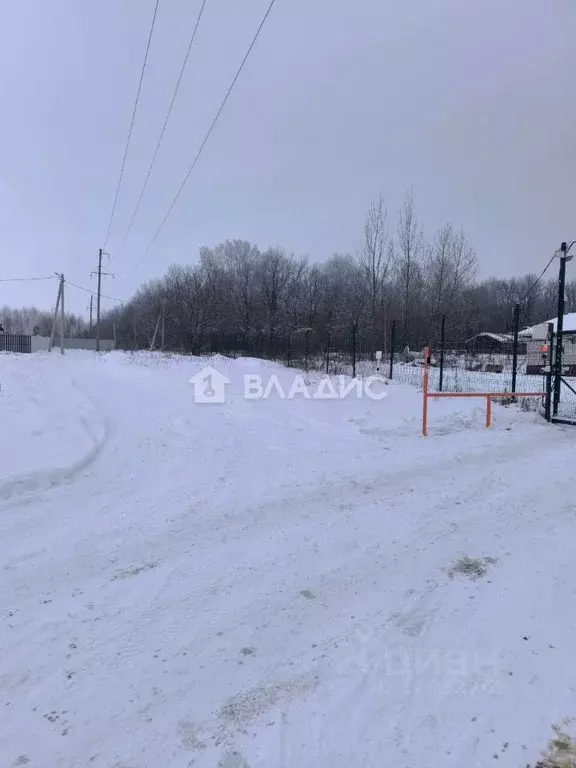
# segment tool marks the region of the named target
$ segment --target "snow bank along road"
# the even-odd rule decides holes
[[[1,408],[0,515],[2,621],[0,627],[0,768],[25,765],[35,768],[352,768],[460,768],[535,765],[555,723],[576,713],[575,533],[576,527],[574,432],[548,426],[533,415],[496,407],[494,429],[484,431],[481,406],[446,401],[431,404],[430,438],[418,436],[419,393],[391,385],[385,401],[243,400],[238,383],[243,372],[274,372],[287,381],[294,373],[259,361],[218,359],[214,362],[232,381],[225,405],[194,405],[189,379],[206,361],[186,357],[71,354],[62,357],[0,355]]]

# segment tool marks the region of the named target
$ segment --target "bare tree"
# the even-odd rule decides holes
[[[232,294],[238,322],[242,335],[242,348],[246,349],[248,336],[251,332],[256,303],[255,290],[255,279],[260,253],[256,247],[245,241],[235,240],[231,242],[227,241],[224,248],[226,264],[232,279]]]
[[[429,300],[431,312],[434,315],[447,310],[446,304],[448,288],[452,272],[453,239],[454,235],[451,224],[447,224],[435,233],[432,245],[428,251],[426,268],[427,274],[427,295]]]
[[[349,330],[350,336],[350,348],[352,359],[353,377],[356,373],[358,335],[368,304],[369,298],[363,271],[350,255],[334,255],[328,265],[330,277],[338,295],[338,312],[343,326]]]
[[[281,248],[272,248],[263,253],[260,261],[259,274],[268,331],[269,351],[273,353],[278,328],[290,280],[294,273],[295,264],[293,257],[287,257]]]
[[[476,269],[476,258],[463,232],[456,233],[451,224],[446,224],[435,233],[432,243],[427,250],[425,269],[425,292],[430,314],[430,319],[435,329],[432,336],[438,336],[440,329],[440,316],[444,315],[452,325],[451,333],[462,322],[460,309],[463,293],[472,283]]]
[[[419,271],[420,261],[423,253],[424,245],[423,235],[416,217],[414,209],[414,197],[413,190],[411,189],[406,192],[403,205],[399,212],[397,229],[398,247],[398,275],[402,298],[402,316],[403,342],[406,347],[409,339],[410,308],[411,290]]]
[[[323,294],[324,284],[322,273],[318,267],[315,265],[306,271],[303,281],[301,299],[302,323],[301,330],[304,335],[304,358],[305,368],[308,369],[308,365],[310,349],[310,338],[312,334],[318,335],[318,316]]]
[[[370,204],[364,226],[363,241],[362,247],[358,255],[358,259],[365,276],[368,287],[372,326],[377,326],[377,312],[380,306],[385,282],[387,278],[394,253],[392,244],[389,240],[387,214],[382,193]]]
[[[452,272],[450,300],[451,302],[455,301],[457,295],[471,284],[475,278],[477,273],[477,258],[474,250],[470,245],[462,229],[452,237]]]

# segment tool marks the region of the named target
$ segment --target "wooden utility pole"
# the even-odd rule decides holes
[[[65,284],[64,273],[61,276],[61,296],[60,307],[61,313],[60,317],[61,321],[60,336],[60,346],[62,356],[64,353],[65,323],[64,305],[65,301]]]
[[[155,344],[158,331],[161,319],[162,313],[162,311],[160,311],[156,322],[152,340],[150,346],[150,351],[153,351]]]
[[[112,273],[102,272],[102,259],[103,255],[107,255],[101,247],[99,250],[98,263],[98,267],[96,273],[92,272],[91,275],[97,274],[97,291],[96,314],[96,351],[100,352],[100,320],[101,298],[101,285],[102,275],[110,275]]]
[[[100,317],[101,295],[101,287],[102,265],[102,260],[103,250],[101,247],[99,250],[98,269],[97,276],[98,276],[97,289],[97,308],[96,331],[96,351],[99,352],[100,350]]]
[[[92,332],[93,324],[93,294],[91,294],[90,299],[90,305],[89,330],[90,334]]]
[[[58,316],[58,311],[62,303],[62,309],[61,313],[62,321],[61,334],[63,334],[63,316],[64,286],[64,275],[56,273],[59,278],[59,284],[55,308],[53,318],[48,351],[51,352],[53,347]],[[63,335],[61,338],[61,347],[63,352]]]
[[[164,314],[165,316],[165,301],[163,298],[162,302],[161,307],[156,323],[150,348],[151,352],[155,346],[159,328],[161,328],[161,339],[160,350],[162,351],[164,347],[165,333]]]

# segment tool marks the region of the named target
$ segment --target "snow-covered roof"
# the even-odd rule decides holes
[[[564,315],[563,320],[563,331],[576,332],[576,312],[572,312]],[[537,324],[522,331],[522,335],[533,335],[535,329],[543,325],[545,326],[549,323],[553,323],[555,331],[557,328],[557,317]]]
[[[476,339],[484,338],[489,338],[496,341],[503,343],[508,343],[513,341],[513,337],[510,335],[497,333],[487,332],[482,332],[469,339],[468,339],[467,343]]]

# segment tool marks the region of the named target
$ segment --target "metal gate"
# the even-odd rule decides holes
[[[541,349],[546,352],[543,356],[545,364],[542,368],[546,386],[546,396],[544,400],[544,417],[553,423],[576,425],[576,335],[572,332],[555,333],[552,324],[549,324],[546,343]]]
[[[549,407],[550,415],[550,422],[563,424],[576,425],[576,377],[565,374],[560,375],[553,374],[550,388],[550,403]]]
[[[31,353],[31,336],[23,334],[4,334],[0,333],[0,351],[4,351],[16,353]]]

